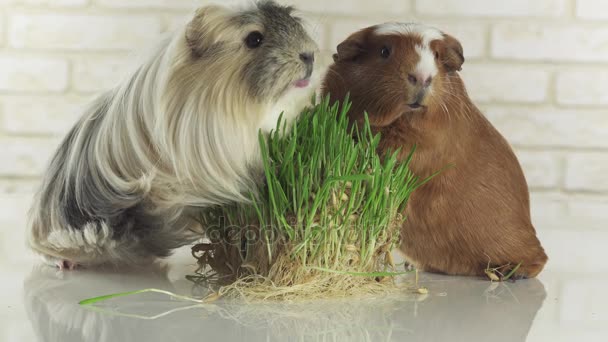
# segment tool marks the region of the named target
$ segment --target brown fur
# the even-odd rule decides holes
[[[421,38],[414,35],[377,35],[373,27],[355,33],[339,46],[324,84],[324,94],[330,94],[332,101],[341,100],[349,93],[352,104],[349,114],[352,122],[360,122],[367,111],[374,130],[382,135],[380,153],[401,148],[400,157],[405,159],[413,147],[417,146],[410,168],[419,176],[426,177],[449,165],[453,165],[413,193],[406,211],[407,220],[403,226],[401,248],[408,260],[421,270],[457,275],[483,275],[488,263],[493,266],[522,264],[515,276],[534,277],[541,272],[548,259],[531,224],[528,188],[521,168],[515,155],[507,142],[470,100],[458,72],[464,60],[461,46],[455,38],[447,35],[441,40],[434,40],[429,45],[434,54],[438,72],[432,80],[431,89],[424,98],[422,108],[411,109],[412,95],[420,90],[407,81],[407,76],[420,59],[413,46],[421,43]],[[390,46],[392,50],[390,58],[382,59],[379,53],[383,46]]]

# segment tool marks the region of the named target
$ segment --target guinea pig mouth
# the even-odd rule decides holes
[[[313,67],[308,65],[305,76],[303,78],[299,79],[292,84],[297,88],[305,88],[309,86],[310,84],[313,71]]]
[[[300,79],[294,82],[294,86],[297,88],[305,88],[309,86],[310,84],[310,78],[302,78],[304,79]]]
[[[414,103],[410,104],[408,104],[408,106],[411,110],[416,111],[421,110],[425,108],[426,107],[417,102]]]

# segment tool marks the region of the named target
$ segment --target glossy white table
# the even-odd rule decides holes
[[[65,272],[39,265],[4,265],[2,271],[2,305],[0,309],[0,340],[6,341],[194,341],[500,341],[608,341],[608,277],[600,274],[572,274],[547,272],[537,279],[498,284],[479,279],[422,274],[421,281],[429,290],[429,295],[397,295],[384,298],[358,299],[352,298],[300,303],[247,304],[218,302],[207,305],[194,305],[157,294],[143,294],[112,300],[93,309],[77,305],[80,299],[111,293],[153,287],[188,295],[200,295],[205,289],[195,288],[183,276],[193,271],[192,261],[184,250],[181,255],[173,258],[164,267],[155,267],[145,271],[108,272],[88,270]]]

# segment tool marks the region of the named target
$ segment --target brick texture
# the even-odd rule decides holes
[[[0,55],[0,91],[11,92],[62,92],[66,90],[68,79],[68,63],[64,60],[52,57],[27,57],[5,56]]]
[[[132,64],[127,56],[113,56],[111,57],[94,57],[78,58],[74,60],[71,80],[73,88],[76,92],[92,93],[99,92],[110,89],[127,76],[127,72],[131,70]]]
[[[566,25],[560,24],[550,24],[544,25],[536,23],[504,23],[495,25],[491,33],[492,55],[498,58],[507,58],[519,60],[537,60],[583,62],[606,62],[608,58],[608,27],[591,28],[570,24]]]
[[[3,13],[0,10],[0,46],[1,48],[4,44],[5,40],[5,34],[4,29],[5,25],[5,21]]]
[[[557,100],[560,104],[571,105],[589,105],[608,106],[608,71],[592,70],[578,70],[576,71],[567,71],[559,72],[557,76],[556,87],[556,92]]]
[[[533,189],[550,189],[558,187],[561,179],[562,165],[560,156],[554,153],[548,152],[526,151],[517,151],[517,156],[526,175],[528,186]]]
[[[371,14],[390,15],[388,16],[403,14],[409,9],[408,1],[380,0],[371,1],[363,0],[335,0],[331,1],[321,0],[309,0],[305,1],[295,1],[300,9],[308,12],[328,14],[335,14],[357,16],[363,14]]]
[[[13,138],[5,137],[0,140],[0,146],[4,146],[0,151],[0,160],[4,161],[0,165],[0,176],[6,176],[17,177],[24,176],[29,177],[34,176],[38,176],[42,174],[48,162],[55,147],[59,142],[55,139],[27,138]]]
[[[576,3],[576,15],[581,18],[586,19],[608,19],[608,2],[604,0],[577,0]]]
[[[118,8],[141,8],[148,9],[150,8],[162,10],[171,9],[196,9],[199,1],[189,0],[92,0],[97,4],[103,7]]]
[[[608,191],[608,154],[595,152],[581,152],[577,153],[570,153],[567,157],[565,185],[567,189],[575,191],[603,192]]]
[[[537,103],[544,102],[547,98],[549,86],[549,72],[537,68],[516,66],[508,66],[493,64],[469,64],[464,66],[461,74],[464,78],[467,89],[472,99],[483,103],[492,102]],[[521,82],[524,78],[527,82]]]
[[[542,147],[549,149],[559,149],[563,148],[576,149],[587,149],[591,148],[608,149],[608,140],[605,133],[608,132],[608,123],[605,110],[557,109],[552,107],[530,108],[523,106],[484,106],[486,115],[490,120],[508,139],[511,143],[520,146]]]
[[[438,16],[455,16],[478,17],[557,17],[563,15],[565,12],[567,0],[537,0],[533,1],[523,0],[499,1],[473,0],[416,0],[416,9],[422,14]]]
[[[1,0],[0,4],[9,5],[22,5],[36,7],[82,7],[89,3],[90,0]]]
[[[30,15],[26,14],[17,14],[12,16],[9,29],[10,35],[10,45],[15,48],[82,50],[130,50],[136,47],[141,47],[148,43],[157,39],[161,29],[161,23],[159,19],[152,16],[97,15],[43,14]]]
[[[3,113],[0,126],[5,132],[13,135],[26,134],[30,135],[35,134],[61,135],[66,133],[73,125],[82,112],[90,98],[89,97],[75,96],[56,97],[50,96],[5,96],[0,99],[0,107]]]

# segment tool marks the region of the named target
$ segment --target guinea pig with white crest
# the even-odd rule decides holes
[[[310,101],[320,77],[314,58],[318,48],[291,7],[282,6],[272,1],[259,1],[245,8],[201,7],[191,21],[175,34],[161,42],[153,53],[123,82],[97,99],[67,135],[53,157],[30,212],[27,240],[32,249],[60,268],[103,264],[118,265],[147,263],[155,258],[168,256],[172,250],[200,238],[191,219],[199,208],[237,201],[247,201],[261,169],[258,134],[274,128],[281,112],[287,120],[293,120]]]
[[[330,95],[332,101],[343,100],[349,93],[352,104],[349,117],[354,124],[362,121],[366,111],[374,131],[381,134],[379,153],[400,150],[399,158],[405,159],[416,145],[410,166],[413,172],[422,177],[427,177],[440,170],[445,169],[430,181],[413,192],[405,213],[407,218],[401,230],[401,249],[408,261],[420,270],[456,275],[483,275],[486,267],[500,267],[499,271],[505,274],[521,263],[515,273],[515,277],[534,277],[541,272],[548,259],[531,224],[528,187],[518,160],[507,142],[470,100],[458,72],[464,62],[463,49],[457,39],[434,28],[414,23],[387,23],[366,28],[353,34],[337,46],[337,53],[322,86],[323,92]]]

